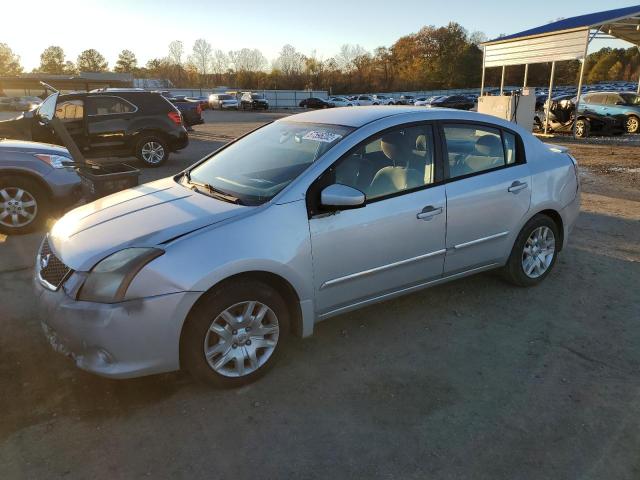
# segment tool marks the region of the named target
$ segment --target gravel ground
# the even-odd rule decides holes
[[[514,288],[488,272],[319,323],[312,339],[293,339],[278,366],[260,382],[238,390],[222,391],[201,387],[182,372],[124,381],[106,380],[77,370],[70,361],[50,350],[35,319],[28,265],[41,235],[0,238],[0,419],[0,479],[63,478],[327,478],[624,479],[640,478],[640,325],[640,196],[638,186],[640,151],[635,147],[568,144],[580,164],[584,191],[582,213],[567,249],[561,254],[557,268],[542,285],[532,289]],[[176,172],[233,138],[280,114],[207,112],[207,124],[196,127],[190,147],[161,169],[143,171],[144,181]]]

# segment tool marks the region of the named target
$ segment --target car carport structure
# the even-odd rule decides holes
[[[640,50],[640,5],[588,14],[564,19],[507,36],[502,37],[483,43],[483,63],[481,87],[481,95],[483,94],[486,68],[495,67],[502,67],[500,93],[503,93],[506,66],[524,65],[524,78],[523,87],[527,86],[528,68],[530,64],[551,62],[551,68],[547,107],[549,109],[554,84],[555,64],[560,61],[577,60],[581,62],[576,103],[575,108],[577,113],[582,92],[585,62],[588,49],[593,39],[620,39],[632,43]],[[548,115],[545,115],[545,135],[548,128]],[[640,78],[637,90],[640,94]]]

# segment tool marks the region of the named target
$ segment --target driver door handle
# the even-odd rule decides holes
[[[431,205],[424,207],[422,211],[421,212],[417,214],[417,219],[425,220],[427,221],[431,219],[433,217],[442,213],[444,208],[440,207],[435,207]]]
[[[508,189],[508,191],[515,194],[516,193],[526,188],[527,188],[528,184],[526,182],[514,181]]]

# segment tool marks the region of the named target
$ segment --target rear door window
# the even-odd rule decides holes
[[[109,115],[127,113],[135,112],[136,107],[124,99],[117,97],[108,97],[91,97],[89,105],[89,115]]]
[[[450,178],[455,178],[490,170],[510,164],[515,162],[515,137],[511,138],[510,152],[508,162],[500,130],[483,126],[446,124],[443,129],[447,148]]]

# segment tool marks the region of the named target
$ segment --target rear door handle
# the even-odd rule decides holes
[[[515,194],[516,193],[526,188],[527,188],[528,184],[526,182],[514,181],[508,189],[508,191]]]
[[[438,215],[442,213],[443,209],[442,207],[435,207],[431,205],[423,208],[421,212],[417,214],[417,219],[425,220],[427,221],[429,220],[436,215]]]

